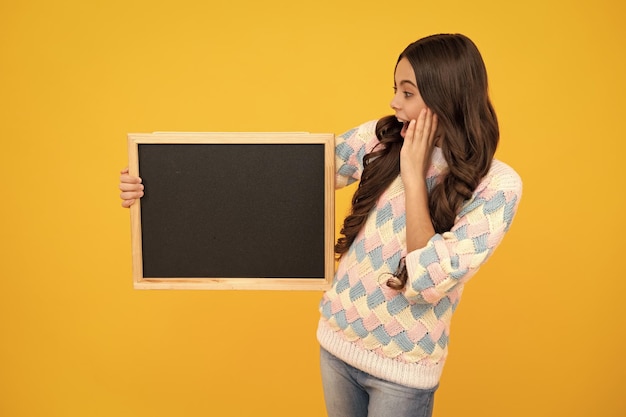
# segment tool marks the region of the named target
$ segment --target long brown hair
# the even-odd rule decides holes
[[[440,146],[448,168],[429,194],[429,208],[432,222],[436,233],[444,233],[452,228],[456,215],[465,201],[469,199],[481,180],[488,173],[499,139],[499,129],[496,115],[489,99],[486,68],[476,45],[466,36],[458,34],[440,34],[423,38],[409,45],[400,55],[398,59],[406,58],[414,70],[419,91],[426,105],[437,115],[439,130],[442,134]],[[347,252],[380,196],[400,172],[400,150],[404,141],[400,134],[402,125],[393,115],[380,119],[376,127],[376,135],[381,144],[364,157],[364,168],[359,185],[353,197],[351,212],[344,221],[340,236],[334,248],[338,257]],[[387,280],[387,286],[399,290],[405,287],[408,276],[402,261],[393,278]]]

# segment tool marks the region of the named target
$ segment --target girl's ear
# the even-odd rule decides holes
[[[434,146],[441,148],[442,143],[444,138],[444,134],[441,128],[439,127],[438,126],[434,139]]]
[[[441,123],[440,124],[440,119],[438,116],[438,123],[436,133],[435,131],[434,145],[440,148],[441,148],[442,145],[445,138],[445,130]]]

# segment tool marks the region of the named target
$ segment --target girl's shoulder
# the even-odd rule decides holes
[[[521,195],[523,184],[521,177],[511,166],[499,160],[495,159],[492,162],[490,169],[477,188],[476,192],[485,189],[489,189],[493,191],[501,191],[512,192]]]
[[[370,120],[359,125],[339,135],[341,138],[347,139],[355,135],[357,135],[363,138],[368,139],[375,135],[376,126],[379,120]]]
[[[465,202],[458,215],[460,219],[472,213],[478,213],[486,215],[490,215],[500,211],[503,216],[501,220],[508,226],[511,222],[519,204],[522,194],[523,183],[520,176],[512,167],[501,161],[494,159],[489,171],[479,184],[471,198]]]

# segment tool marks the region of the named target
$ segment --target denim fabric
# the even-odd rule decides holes
[[[374,377],[347,364],[321,348],[321,372],[325,399],[328,417],[432,417],[434,396],[437,387],[426,390],[403,386]]]

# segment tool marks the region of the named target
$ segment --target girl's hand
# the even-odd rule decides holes
[[[122,191],[119,197],[123,200],[122,203],[122,207],[128,208],[134,203],[136,199],[143,197],[144,193],[144,188],[142,181],[140,177],[130,176],[128,168],[124,168],[121,172],[119,189]]]
[[[417,121],[412,120],[407,129],[400,155],[401,170],[401,174],[403,181],[410,181],[414,179],[420,179],[425,180],[426,174],[429,167],[432,153],[434,146],[437,127],[437,116],[429,109],[427,108],[421,111]]]

